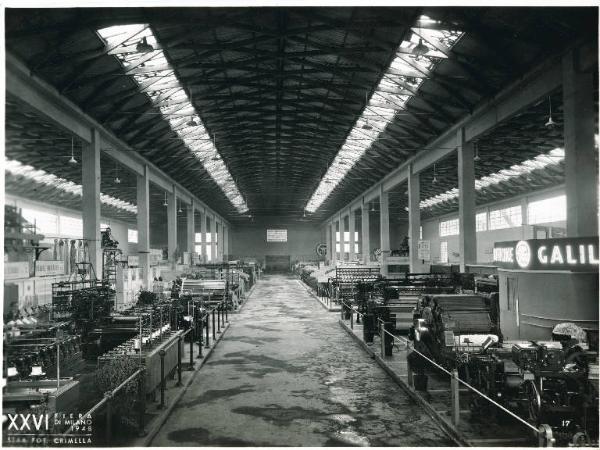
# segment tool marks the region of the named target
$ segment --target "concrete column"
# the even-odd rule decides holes
[[[195,220],[194,211],[195,211],[193,198],[191,203],[188,207],[186,212],[187,220],[187,250],[190,254],[191,261],[190,262],[193,266],[193,255],[195,251]]]
[[[100,225],[101,204],[100,199],[100,183],[101,177],[100,154],[100,137],[97,130],[93,128],[91,143],[83,146],[82,157],[82,206],[83,238],[88,241],[89,251],[89,260],[93,266],[97,277],[102,278],[102,255]]]
[[[413,172],[413,166],[410,164],[408,178],[408,190],[409,236],[409,249],[410,271],[412,273],[421,273],[423,270],[423,265],[418,258],[418,248],[420,224],[420,179],[419,174]]]
[[[177,263],[176,259],[177,247],[177,200],[175,186],[174,184],[171,191],[167,193],[167,224],[168,246],[168,258],[174,269]]]
[[[222,223],[218,223],[216,228],[217,230],[217,234],[218,238],[217,243],[217,250],[218,260],[223,261],[223,225]]]
[[[337,260],[336,243],[336,235],[337,229],[336,222],[334,219],[331,224],[331,232],[332,248],[331,261],[332,265],[335,265]]]
[[[598,236],[598,182],[597,167],[594,154],[595,150],[594,133],[597,132],[594,121],[594,77],[592,73],[583,72],[579,66],[578,52],[574,50],[564,56],[562,61],[563,69],[563,100],[564,122],[565,164],[565,186],[567,202],[567,215],[566,232],[569,237]]]
[[[229,226],[223,226],[223,251],[224,261],[229,259]]]
[[[349,236],[350,234],[349,241],[350,248],[349,255],[349,260],[353,261],[356,257],[355,250],[355,215],[354,211],[350,207],[348,216],[349,218]]]
[[[381,258],[382,260],[382,264],[381,271],[382,275],[387,276],[388,272],[387,264],[386,260],[390,253],[389,219],[389,194],[383,190],[383,186],[381,186],[380,191],[380,247],[382,254]]]
[[[150,277],[150,258],[149,254],[150,250],[149,221],[149,171],[148,166],[144,166],[144,175],[137,175],[137,219],[138,241],[138,249],[139,263],[142,270],[143,284],[144,288],[149,289],[153,286]]]
[[[331,235],[331,226],[328,224],[326,224],[324,229],[325,233],[325,238],[327,250],[326,260],[330,262],[332,258],[331,256],[332,252]]]
[[[216,218],[213,214],[213,216],[211,220],[211,254],[212,262],[217,261],[218,257],[217,252],[217,246],[216,242],[217,238],[216,222]]]
[[[340,212],[339,218],[339,222],[340,242],[340,260],[343,261],[345,260],[345,245],[344,232],[345,234],[344,218]]]
[[[476,262],[477,249],[475,215],[475,183],[473,143],[465,141],[464,128],[460,128],[457,133],[458,153],[459,213],[459,242],[460,264],[460,271],[465,273],[465,266]]]
[[[364,199],[361,206],[361,250],[364,264],[368,264],[370,261],[370,224],[369,209],[368,204],[365,204]]]
[[[206,248],[206,243],[207,221],[208,220],[205,208],[202,212],[200,223],[200,228],[201,240],[200,244],[201,252],[201,261],[205,263],[206,261],[206,257],[207,253]]]

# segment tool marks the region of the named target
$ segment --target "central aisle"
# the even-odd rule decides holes
[[[269,276],[258,282],[249,301],[238,315],[230,315],[230,328],[151,444],[157,446],[342,446],[357,445],[384,446],[440,446],[453,444],[432,421],[337,324],[338,314],[326,312],[296,279],[280,276]]]

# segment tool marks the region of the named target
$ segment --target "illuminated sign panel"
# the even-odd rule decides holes
[[[287,242],[287,229],[267,229],[267,242]]]
[[[571,238],[511,241],[494,243],[493,262],[499,267],[513,269],[540,270],[598,271],[599,263],[599,248],[597,236],[587,238]]]

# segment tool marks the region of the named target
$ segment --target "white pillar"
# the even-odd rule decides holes
[[[383,190],[383,184],[380,189],[380,243],[382,266],[381,275],[387,276],[388,272],[387,263],[387,258],[390,253],[389,221],[389,194]]]
[[[568,237],[589,237],[598,235],[598,183],[597,166],[595,162],[595,149],[594,134],[598,132],[595,126],[594,101],[594,75],[590,72],[582,72],[578,67],[578,55],[576,50],[572,50],[563,57],[563,92],[564,126],[565,160],[565,186],[567,201],[567,212],[566,231]]]
[[[475,185],[474,162],[473,144],[470,142],[465,142],[464,128],[460,128],[457,133],[458,153],[459,211],[459,242],[460,264],[460,271],[465,273],[465,265],[476,263],[476,247],[475,204]]]
[[[349,241],[350,249],[349,254],[349,258],[352,262],[356,257],[355,250],[355,214],[351,207],[349,208],[348,214],[349,220],[349,236],[350,234]]]
[[[83,146],[82,157],[82,206],[83,238],[88,241],[89,253],[89,260],[93,266],[97,277],[102,278],[102,255],[100,225],[100,216],[101,212],[100,193],[101,170],[100,163],[100,137],[97,129],[92,129],[92,142]]]
[[[211,255],[212,261],[210,262],[214,262],[218,260],[217,252],[217,247],[216,242],[217,238],[216,227],[216,217],[213,215],[211,222]]]
[[[149,219],[149,181],[148,166],[144,165],[144,175],[137,175],[137,214],[138,248],[139,264],[142,271],[142,280],[144,288],[150,290],[152,286],[152,281],[150,278],[150,258],[149,254],[150,250]]]
[[[177,263],[176,257],[177,249],[177,201],[175,185],[173,185],[171,192],[167,193],[168,204],[167,209],[167,224],[168,246],[168,259],[171,263],[174,269]]]
[[[326,224],[324,229],[325,233],[325,239],[327,251],[326,258],[327,262],[332,260],[331,254],[332,254],[331,231],[331,226],[328,224]]]
[[[336,241],[336,234],[337,230],[336,221],[332,219],[331,228],[332,249],[332,257],[331,259],[332,265],[335,265],[337,260]]]
[[[368,264],[370,261],[370,224],[369,209],[368,204],[365,204],[364,199],[361,206],[361,250],[364,264]]]
[[[223,226],[223,252],[224,260],[229,260],[229,226]]]
[[[423,266],[421,262],[418,258],[418,243],[420,236],[420,187],[419,174],[413,172],[412,163],[409,167],[408,184],[409,241],[409,249],[410,271],[412,273],[419,273],[423,271]]]
[[[345,260],[345,233],[344,218],[340,212],[339,218],[339,222],[340,242],[340,260],[343,261]]]
[[[200,225],[201,243],[200,241],[201,255],[201,260],[203,263],[207,263],[206,257],[207,253],[206,248],[206,243],[207,221],[208,219],[204,208],[201,215]]]
[[[218,239],[217,240],[217,251],[218,259],[219,261],[223,261],[223,225],[222,223],[218,223],[216,228],[217,232]]]
[[[188,207],[186,212],[187,220],[187,250],[190,254],[190,264],[194,265],[193,264],[193,255],[195,251],[195,218],[194,211],[195,211],[193,198],[191,203]]]

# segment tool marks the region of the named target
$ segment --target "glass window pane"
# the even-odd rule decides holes
[[[502,229],[521,226],[522,224],[521,205],[502,209],[490,211],[489,222],[489,229],[492,230]]]
[[[441,237],[455,235],[459,235],[459,222],[458,217],[457,219],[453,219],[445,221],[440,222],[439,228],[440,228],[439,233]]]
[[[128,242],[131,243],[138,243],[138,230],[128,229]]]
[[[528,208],[528,224],[536,224],[562,221],[566,220],[566,195],[562,195],[560,196],[554,197],[529,203]]]
[[[27,208],[22,208],[22,214],[23,218],[32,225],[35,224],[37,232],[49,237],[54,237],[58,236],[58,215]]]
[[[65,216],[59,216],[60,231],[60,235],[64,237],[75,238],[79,238],[79,239],[83,237],[83,223],[81,218],[77,218]]]
[[[211,246],[206,246],[206,253],[207,261],[211,261],[212,259],[212,250]]]
[[[202,245],[200,244],[196,244],[194,248],[195,248],[195,252],[199,254],[202,254]]]
[[[448,261],[448,252],[447,241],[442,241],[440,244],[440,262],[445,263],[449,262]]]
[[[201,239],[202,233],[195,233],[195,242],[201,242]]]
[[[476,231],[486,231],[487,229],[487,212],[481,212],[483,213],[478,213],[476,216]]]

